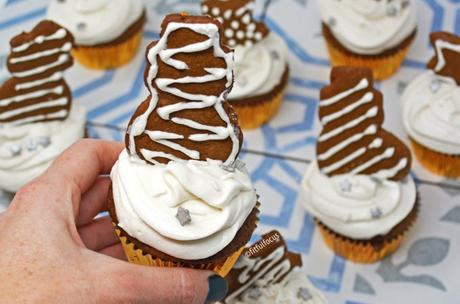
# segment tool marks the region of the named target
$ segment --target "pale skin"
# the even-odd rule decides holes
[[[0,215],[0,303],[200,303],[204,303],[208,292],[208,278],[212,273],[204,271],[177,268],[173,269],[141,266],[126,262],[122,248],[115,234],[110,218],[106,217],[94,219],[96,215],[105,209],[110,180],[107,176],[123,148],[122,144],[85,139],[72,146],[56,160],[47,172],[24,187],[17,193],[10,207],[5,213]]]

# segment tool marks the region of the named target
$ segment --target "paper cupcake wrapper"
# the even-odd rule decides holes
[[[416,156],[418,161],[427,169],[432,172],[436,174],[450,178],[460,178],[460,155],[452,155],[436,152],[420,144],[411,138],[412,147]]]
[[[78,46],[73,49],[72,52],[73,57],[81,64],[92,69],[109,69],[116,68],[128,63],[135,56],[140,44],[142,36],[142,27],[135,35],[117,44],[110,44],[99,46]]]
[[[279,93],[275,95],[270,99],[247,103],[239,102],[235,104],[231,103],[236,112],[237,112],[239,124],[243,129],[252,129],[257,128],[269,121],[272,117],[276,115],[284,98],[285,88],[283,88]]]
[[[315,220],[328,247],[334,251],[337,254],[352,262],[359,263],[374,263],[382,259],[397,250],[409,230],[413,225],[418,215],[420,206],[417,198],[417,201],[414,207],[416,213],[412,220],[407,223],[405,229],[399,234],[392,238],[385,239],[385,235],[381,245],[377,250],[372,244],[371,241],[359,240],[354,240],[338,234],[331,230],[318,220],[316,218]]]
[[[406,57],[412,42],[403,47],[396,52],[389,55],[363,56],[345,51],[335,46],[333,42],[329,41],[326,37],[327,46],[332,66],[347,66],[366,67],[372,69],[374,78],[376,80],[383,80],[388,78],[397,72]]]
[[[184,267],[203,270],[208,270],[213,271],[223,277],[225,277],[230,271],[236,262],[243,251],[244,247],[241,248],[236,252],[223,261],[217,262],[213,262],[190,266],[182,263],[170,261],[166,261],[148,254],[144,254],[141,249],[137,249],[133,243],[129,242],[127,238],[121,235],[121,231],[115,227],[115,231],[120,240],[128,261],[135,264],[154,267]],[[115,223],[112,224],[116,227]]]

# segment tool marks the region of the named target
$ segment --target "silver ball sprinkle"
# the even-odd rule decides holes
[[[373,219],[377,219],[381,218],[382,214],[382,212],[380,208],[378,207],[374,208],[376,209],[371,209],[371,215]]]
[[[342,192],[347,192],[347,193],[351,192],[353,184],[352,186],[352,183],[346,178],[342,180],[337,184]]]
[[[329,26],[333,27],[336,26],[337,22],[337,21],[334,17],[330,17],[328,21]]]
[[[48,147],[51,143],[51,141],[50,137],[43,136],[45,137],[40,137],[38,140],[38,144],[43,147],[45,148]]]
[[[18,156],[20,155],[22,151],[22,147],[20,145],[14,144],[12,146],[11,144],[8,148],[11,154],[11,156]]]
[[[81,30],[85,30],[87,25],[85,25],[87,24],[83,22],[79,22],[77,25],[77,29],[83,31]]]
[[[396,6],[397,5],[392,4],[387,7],[386,12],[388,16],[393,17],[397,15],[399,10],[398,9]]]
[[[179,207],[177,211],[176,217],[182,226],[184,226],[189,223],[191,222],[190,210],[189,212],[189,210],[182,207]]]
[[[38,142],[34,140],[30,140],[27,144],[26,146],[28,151],[32,152],[33,151],[37,150],[38,146]]]
[[[307,288],[301,287],[298,289],[297,296],[298,298],[304,300],[304,301],[308,301],[312,299],[313,298],[311,294]]]
[[[441,86],[441,81],[438,79],[434,79],[430,84],[430,88],[432,92],[432,93],[436,93],[440,90]]]

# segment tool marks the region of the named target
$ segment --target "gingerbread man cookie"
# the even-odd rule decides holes
[[[215,0],[202,0],[202,12],[215,18],[220,21],[225,29],[223,38],[224,44],[234,47],[240,45],[245,46],[249,46],[262,39],[270,32],[264,23],[256,21],[253,17],[253,12],[254,0],[233,0],[229,1]]]
[[[395,136],[382,128],[382,124],[384,119],[382,94],[373,87],[372,71],[366,68],[346,67],[337,67],[332,69],[330,85],[322,89],[320,94],[319,115],[323,129],[317,141],[317,156],[318,164],[322,172],[329,176],[349,173],[356,174],[372,175],[383,179],[400,180],[408,175],[411,165],[411,156],[407,147]]]
[[[6,81],[0,88],[0,127],[13,126],[55,120],[64,120],[68,117],[71,105],[71,92],[63,77],[63,72],[74,63],[70,53],[74,43],[74,37],[65,29],[51,21],[46,20],[41,22],[29,32],[22,33],[10,40],[11,52],[7,60],[7,67],[13,77]]]
[[[191,16],[183,15],[169,15],[163,20],[160,40],[151,43],[147,49],[147,66],[145,72],[145,83],[151,95],[137,108],[128,126],[126,137],[126,145],[131,156],[151,164],[165,163],[182,160],[218,160],[230,165],[236,160],[242,141],[242,134],[239,128],[236,114],[226,100],[233,82],[232,65],[232,52],[221,43],[222,31],[218,21],[206,16]]]

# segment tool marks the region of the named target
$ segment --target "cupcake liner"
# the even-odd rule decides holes
[[[417,218],[420,206],[417,198],[414,208],[415,208],[413,216],[409,217],[406,223],[402,223],[407,219],[400,223],[405,225],[401,232],[393,236],[386,235],[382,237],[380,246],[377,248],[373,245],[371,240],[355,240],[336,233],[327,227],[317,219],[315,219],[327,246],[337,254],[352,262],[359,263],[374,263],[382,259],[397,250],[408,231],[412,226]]]
[[[135,55],[139,47],[142,36],[142,26],[135,34],[119,43],[111,44],[106,44],[98,46],[76,46],[72,51],[73,57],[81,64],[92,69],[109,69],[116,68],[128,63]]]
[[[414,139],[410,138],[412,145],[413,151],[421,165],[430,171],[436,174],[450,178],[460,178],[460,155],[452,155],[436,152],[420,144],[416,141]]]
[[[243,251],[244,247],[242,247],[237,251],[227,258],[223,260],[195,265],[190,265],[182,263],[170,261],[166,261],[148,254],[144,254],[142,250],[136,248],[134,244],[130,242],[127,238],[123,236],[120,229],[115,228],[115,231],[120,240],[128,261],[135,264],[154,267],[184,267],[203,270],[210,270],[215,272],[224,278],[229,273]],[[117,227],[115,223],[112,224]]]
[[[284,97],[285,89],[283,88],[277,95],[267,96],[267,99],[255,102],[242,103],[244,102],[231,103],[237,114],[240,127],[244,129],[253,129],[259,127],[271,119],[278,111],[282,102]]]
[[[353,53],[347,50],[336,41],[332,36],[329,29],[325,29],[323,24],[323,31],[332,65],[335,66],[349,66],[366,67],[372,69],[374,78],[376,80],[383,80],[388,78],[397,72],[405,58],[414,39],[415,33],[409,38],[408,43],[403,43],[393,51],[381,54],[373,55],[361,55]]]

